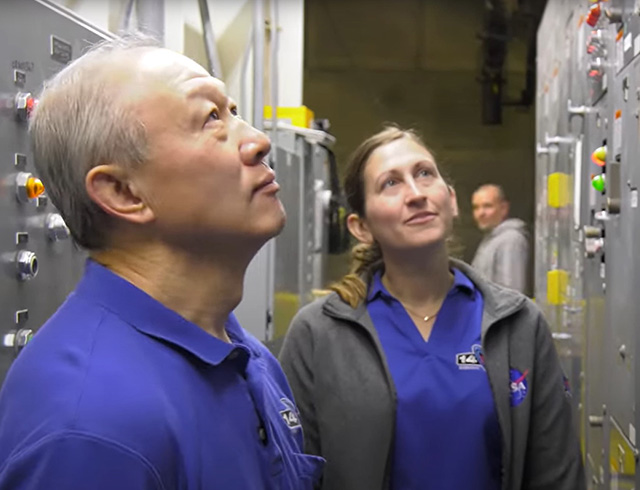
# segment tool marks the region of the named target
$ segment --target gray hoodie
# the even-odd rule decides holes
[[[307,452],[325,457],[326,462],[321,490],[389,490],[396,410],[396,391],[378,335],[364,303],[353,309],[333,293],[302,308],[293,320],[281,352],[280,361],[292,388],[301,417]],[[561,367],[548,326],[538,308],[520,293],[485,281],[466,264],[452,259],[452,265],[469,277],[483,295],[482,342],[485,366],[493,393],[502,436],[502,490],[585,490],[586,486],[580,450],[572,419],[572,413]],[[510,406],[511,389],[510,369],[529,372],[529,391],[519,406]]]
[[[524,293],[527,288],[527,272],[529,264],[529,243],[526,225],[521,219],[512,218],[504,221],[485,236],[478,247],[472,265],[479,273],[489,280]]]

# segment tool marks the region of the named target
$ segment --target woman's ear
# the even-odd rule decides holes
[[[359,242],[367,244],[373,244],[374,240],[372,235],[364,219],[363,219],[358,215],[352,212],[347,218],[347,226],[350,232]]]
[[[452,213],[454,217],[458,217],[459,215],[459,210],[457,202],[457,196],[454,188],[450,185],[448,185],[448,189],[450,194],[452,210]]]

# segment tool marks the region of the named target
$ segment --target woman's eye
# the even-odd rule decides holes
[[[216,108],[215,110],[211,111],[209,115],[209,119],[215,120],[219,120],[220,119],[219,114]]]
[[[383,189],[389,187],[390,187],[396,184],[396,181],[393,179],[387,179],[387,180],[383,182],[382,187]]]
[[[230,110],[231,114],[236,117],[239,115],[237,107],[232,107]]]

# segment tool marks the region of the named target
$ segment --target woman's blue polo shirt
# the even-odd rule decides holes
[[[429,340],[425,341],[401,303],[391,296],[382,283],[380,273],[375,275],[368,296],[368,311],[379,336],[397,392],[397,403],[391,490],[442,490],[469,488],[476,490],[499,490],[501,486],[501,435],[492,393],[483,363],[481,343],[482,296],[472,282],[459,270],[453,268],[454,282],[444,301],[436,319]]]

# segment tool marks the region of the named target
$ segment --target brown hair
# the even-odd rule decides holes
[[[362,217],[365,216],[365,196],[364,171],[371,154],[380,147],[402,138],[409,138],[431,152],[417,133],[409,129],[402,129],[394,125],[386,125],[384,129],[368,138],[358,146],[351,156],[347,168],[344,181],[345,192],[350,211]],[[328,288],[337,292],[341,299],[354,308],[366,297],[368,284],[373,275],[384,266],[382,252],[377,244],[371,245],[360,243],[353,247],[351,252],[349,273]]]

